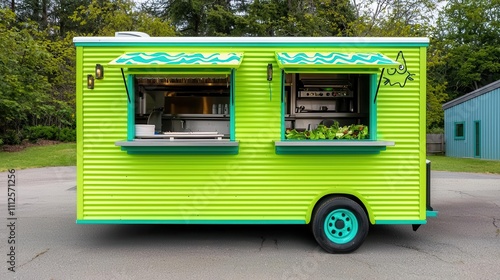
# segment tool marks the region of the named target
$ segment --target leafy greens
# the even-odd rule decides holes
[[[302,131],[298,131],[295,129],[287,130],[285,135],[286,139],[295,140],[323,140],[346,139],[355,139],[359,140],[368,138],[368,127],[362,124],[356,125],[355,124],[347,126],[339,126],[339,123],[336,121],[332,126],[328,127],[324,125],[320,124],[315,129]]]

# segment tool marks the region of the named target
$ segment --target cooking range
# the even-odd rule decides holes
[[[296,108],[295,113],[321,112],[353,112],[353,99],[354,95],[349,80],[317,79],[304,79],[300,81],[301,87],[298,88],[297,93]]]
[[[350,81],[345,79],[325,79],[308,77],[303,79],[299,80],[300,85],[297,91],[297,98],[306,98],[310,97],[317,98],[322,98],[353,97],[353,91],[351,90]]]

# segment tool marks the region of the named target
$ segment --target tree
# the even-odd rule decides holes
[[[11,130],[17,132],[25,125],[34,124],[55,109],[48,95],[50,89],[45,66],[50,59],[51,55],[46,49],[35,40],[33,34],[38,34],[37,25],[28,23],[23,24],[23,29],[19,29],[15,22],[15,14],[10,10],[4,9],[0,11],[0,47],[2,51],[0,58],[0,99],[0,133],[4,134]]]
[[[15,12],[17,5],[15,0],[0,0],[0,9],[9,9],[13,12]]]
[[[236,1],[228,0],[191,0],[187,1],[183,0],[151,0],[143,4],[143,10],[156,17],[170,20],[175,27],[177,34],[183,36],[227,36],[231,35],[238,36],[243,35],[241,32],[246,25],[242,16],[246,11],[249,1],[245,0]]]
[[[153,36],[174,36],[174,30],[169,21],[159,19],[152,16],[143,11],[137,10],[134,1],[130,0],[120,0],[110,1],[92,0],[88,6],[79,6],[70,18],[75,23],[80,26],[78,32],[80,35],[97,36],[114,36],[116,31],[132,31],[132,30],[145,32]]]
[[[345,36],[348,32],[349,24],[355,20],[355,17],[353,8],[348,0],[331,1],[309,0],[288,1],[276,0],[263,1],[261,0],[255,0],[249,7],[248,11],[249,33],[255,36]]]
[[[427,53],[427,92],[426,96],[427,100],[427,130],[444,128],[444,112],[441,105],[448,100],[447,88],[446,65],[447,57],[443,50],[443,44],[441,41],[433,39]]]
[[[354,21],[355,15],[349,0],[253,0],[211,0],[207,1],[203,0],[149,0],[144,6],[148,13],[163,18],[171,19],[179,36],[335,36],[345,36],[350,22]]]
[[[396,37],[403,36],[424,36],[429,34],[429,29],[435,21],[438,14],[436,11],[438,6],[444,0],[352,0],[352,2],[357,20],[351,26],[350,35],[355,36],[392,36]]]
[[[72,32],[72,34],[86,33],[89,30],[83,30],[81,29],[87,26],[82,26],[78,23],[74,22],[71,17],[78,8],[83,6],[87,6],[91,4],[91,0],[81,0],[77,1],[71,0],[50,0],[53,1],[51,13],[50,11],[49,16],[49,23],[51,27],[53,35],[59,38],[63,38],[67,37],[67,34]]]
[[[451,99],[455,98],[479,88],[500,79],[500,36],[500,0],[449,0],[438,22],[438,31],[435,37],[443,42],[443,50],[447,57],[445,71],[448,82],[447,90]]]

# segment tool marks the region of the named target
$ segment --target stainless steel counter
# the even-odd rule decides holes
[[[162,117],[164,119],[182,119],[203,120],[207,120],[211,119],[218,120],[229,120],[229,115],[227,114],[163,114]]]

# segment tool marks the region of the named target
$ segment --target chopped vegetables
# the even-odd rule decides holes
[[[295,129],[289,130],[286,131],[286,138],[292,140],[322,140],[345,139],[364,139],[368,138],[368,127],[365,125],[352,125],[340,127],[338,122],[335,122],[332,126],[328,127],[321,124],[317,126],[317,128],[300,132]]]

